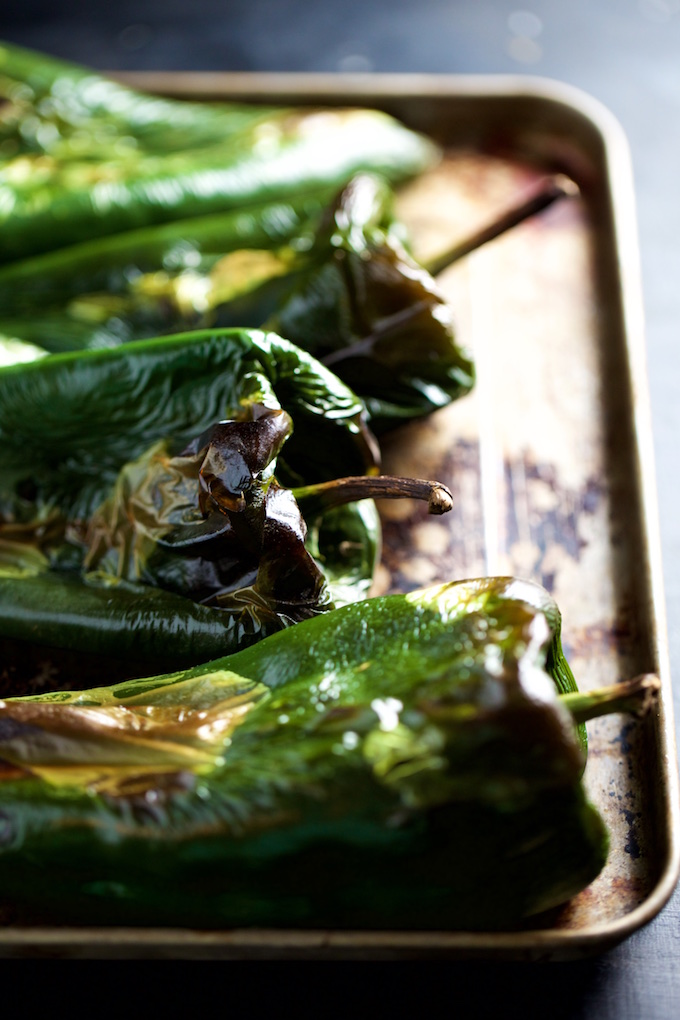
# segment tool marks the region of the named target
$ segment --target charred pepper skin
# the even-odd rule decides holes
[[[293,345],[274,334],[256,330],[234,329],[197,332],[138,342],[122,348],[66,353],[35,362],[0,369],[0,512],[20,504],[23,490],[30,490],[30,503],[55,507],[84,518],[103,500],[122,466],[141,455],[161,438],[167,438],[180,450],[204,430],[229,415],[229,411],[256,399],[286,408],[295,422],[295,430],[287,444],[282,481],[296,484],[363,472],[374,465],[378,450],[365,427],[363,403],[328,370]],[[328,446],[335,450],[332,464],[327,461]]]
[[[403,228],[392,219],[392,191],[376,175],[360,174],[347,183],[325,212],[309,252],[300,257],[297,272],[265,323],[314,355],[346,382],[365,401],[372,429],[378,434],[430,413],[467,394],[475,383],[475,369],[469,352],[457,341],[453,312],[432,276],[411,257],[403,242]]]
[[[116,923],[431,928],[491,929],[512,926],[573,896],[595,878],[606,860],[608,835],[580,785],[584,756],[569,712],[563,707],[549,671],[562,656],[555,641],[556,606],[542,588],[508,578],[486,578],[371,600],[307,620],[234,655],[182,672],[91,690],[0,702],[0,758],[6,762],[0,797],[4,821],[0,881],[6,896],[37,901],[63,919]]]
[[[275,335],[255,331],[233,330],[188,334],[106,350],[78,352],[0,371],[0,542],[0,636],[8,641],[128,660],[126,676],[162,669],[161,663],[182,667],[251,643],[314,614],[367,595],[379,552],[380,525],[373,497],[426,499],[430,513],[446,512],[452,506],[451,493],[438,482],[377,477],[376,446],[364,423],[364,407],[352,392],[311,357]],[[51,668],[65,657],[55,654]]]
[[[144,671],[156,671],[156,655],[185,666],[247,643],[331,604],[324,577],[338,580],[342,597],[359,599],[367,593],[379,548],[379,522],[374,506],[340,507],[310,517],[310,538],[324,574],[306,548],[307,526],[285,489],[278,490],[274,479],[306,483],[375,470],[375,445],[365,427],[361,402],[326,369],[279,337],[259,331],[229,330],[181,335],[115,349],[61,355],[0,371],[0,634],[9,640],[38,643],[91,653],[130,656]],[[242,447],[229,450],[202,436],[206,429],[230,430]],[[242,505],[223,506],[228,486],[241,492]],[[217,426],[231,412],[243,421]],[[176,487],[188,473],[189,489]],[[260,447],[253,429],[265,436]],[[223,573],[215,581],[215,561]]]

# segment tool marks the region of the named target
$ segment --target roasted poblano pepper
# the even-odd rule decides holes
[[[392,213],[392,194],[385,181],[370,174],[356,175],[316,217],[313,195],[298,205],[284,203],[221,218],[222,239],[216,222],[201,220],[156,227],[77,246],[0,268],[0,330],[6,342],[27,341],[50,351],[114,345],[120,342],[196,328],[247,326],[269,328],[297,344],[331,367],[365,402],[375,431],[430,412],[469,391],[474,375],[470,357],[455,340],[452,312],[429,274],[408,255]]]
[[[390,190],[377,178],[364,174],[353,179],[340,193],[326,213],[309,251],[300,257],[290,285],[272,309],[266,325],[307,350],[338,374],[365,402],[374,432],[432,412],[468,392],[474,383],[474,370],[469,353],[455,341],[453,313],[428,271],[413,260],[402,243],[399,225],[392,220]],[[229,325],[234,309],[218,309],[217,322]]]
[[[373,452],[362,422],[362,407],[351,392],[305,354],[271,334],[233,330],[180,336],[115,349],[57,356],[0,372],[1,494],[0,563],[0,615],[3,637],[146,661],[147,670],[156,656],[193,663],[252,640],[307,612],[324,609],[329,600],[322,574],[305,548],[304,524],[273,476],[277,454],[288,439],[277,465],[279,482],[298,484],[328,480],[331,474],[360,474],[374,465]],[[329,577],[343,577],[362,595],[372,570],[379,532],[369,504],[330,514],[330,545],[325,539],[323,526],[314,521],[319,559],[325,560]],[[238,591],[235,604],[221,609],[204,601],[226,600]],[[337,541],[347,521],[349,542]],[[279,563],[279,553],[287,541],[286,561]],[[334,450],[334,466],[328,464],[327,447]],[[235,490],[230,497],[219,477]]]
[[[0,125],[0,262],[145,225],[248,206],[270,197],[279,200],[305,194],[329,183],[338,186],[360,169],[372,169],[396,181],[420,172],[438,157],[434,145],[378,111],[273,109],[244,104],[198,104],[145,96],[90,71],[49,57],[4,44],[0,46],[0,96],[3,100]]]
[[[193,664],[244,645],[317,612],[367,595],[379,546],[379,524],[375,507],[366,497],[398,495],[429,499],[433,513],[447,510],[451,496],[441,486],[367,477],[376,471],[375,445],[363,422],[363,407],[351,391],[307,354],[277,336],[256,331],[222,330],[138,342],[119,348],[60,355],[0,370],[0,635],[7,640],[116,657],[124,661],[125,676],[153,668]]]
[[[580,786],[584,757],[573,720],[627,708],[627,685],[578,695],[560,646],[558,609],[543,588],[507,577],[446,584],[406,595],[376,598],[308,619],[245,650],[194,669],[81,692],[62,692],[0,701],[0,873],[0,888],[7,901],[39,903],[41,912],[67,920],[113,923],[486,929],[510,926],[567,900],[596,878],[608,855],[605,825]]]

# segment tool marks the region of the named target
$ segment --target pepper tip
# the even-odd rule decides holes
[[[453,498],[452,494],[448,488],[440,483],[434,483],[428,501],[428,511],[430,514],[441,515],[450,511],[453,507]]]

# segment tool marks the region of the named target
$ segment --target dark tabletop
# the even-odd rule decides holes
[[[628,137],[633,154],[646,315],[646,329],[672,674],[680,674],[680,481],[677,438],[680,433],[680,246],[680,202],[676,196],[680,145],[680,0],[526,0],[526,8],[517,0],[162,0],[92,0],[86,5],[76,0],[7,0],[0,11],[0,37],[102,69],[332,71],[536,74],[574,84],[598,98],[618,117]],[[680,892],[653,922],[612,951],[588,961],[547,965],[466,963],[436,965],[462,1015],[525,1015],[653,1020],[680,1017]],[[680,688],[676,684],[675,715],[680,719]]]

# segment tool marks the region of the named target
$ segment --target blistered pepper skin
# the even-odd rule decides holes
[[[156,672],[172,663],[183,667],[243,646],[330,603],[323,578],[306,547],[307,535],[330,583],[338,580],[340,601],[364,596],[378,555],[380,522],[372,505],[338,507],[303,520],[283,490],[274,488],[273,468],[283,483],[314,483],[375,470],[375,449],[359,399],[311,357],[270,332],[240,330],[193,333],[131,344],[124,348],[71,353],[0,370],[0,638],[131,660],[138,672]],[[220,448],[222,434],[230,435],[234,449]]]

